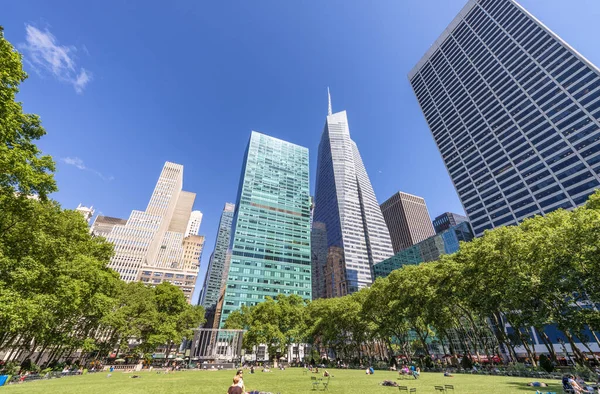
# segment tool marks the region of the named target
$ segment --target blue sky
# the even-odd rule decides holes
[[[80,201],[105,215],[127,218],[132,209],[144,209],[165,160],[184,164],[184,189],[197,193],[195,208],[205,213],[201,229],[207,240],[202,260],[200,284],[214,243],[220,212],[225,202],[234,202],[244,150],[252,129],[308,147],[311,155],[311,186],[314,192],[317,147],[327,111],[327,85],[331,88],[334,111],[347,110],[352,138],[356,141],[380,203],[399,190],[425,197],[432,217],[446,211],[463,211],[409,84],[406,75],[462,7],[466,0],[290,1],[236,1],[212,2],[184,1],[158,2],[129,0],[93,2],[28,0],[3,2],[1,23],[6,37],[24,53],[30,78],[23,84],[19,97],[27,111],[39,114],[48,133],[38,145],[57,160],[59,192],[53,196],[66,208],[75,208]],[[564,0],[521,0],[521,4],[595,64],[600,64],[599,34],[600,4],[597,0]]]

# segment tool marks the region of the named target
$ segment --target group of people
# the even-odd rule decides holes
[[[562,378],[563,388],[568,389],[572,389],[576,394],[589,393],[597,393],[596,388],[593,387],[586,384],[584,380],[581,377],[573,375],[567,375]]]
[[[418,379],[420,375],[420,371],[421,373],[420,367],[416,367],[413,365],[410,366],[404,365],[400,368],[399,373],[401,375],[411,375],[415,378],[413,379]]]

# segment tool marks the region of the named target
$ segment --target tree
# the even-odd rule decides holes
[[[43,136],[45,132],[37,115],[24,113],[21,102],[15,101],[20,85],[27,77],[22,67],[22,57],[4,37],[3,29],[0,25],[0,80],[0,189],[4,195],[11,195],[17,193],[25,196],[35,194],[44,199],[50,193],[56,191],[56,185],[52,173],[56,167],[50,156],[44,156],[33,142]]]

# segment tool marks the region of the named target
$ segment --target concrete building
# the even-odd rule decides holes
[[[600,183],[600,70],[513,0],[470,0],[409,74],[409,80],[476,236],[480,236],[486,229],[518,223],[530,216],[549,213],[559,208],[570,209],[583,204]]]
[[[222,212],[219,224],[217,236],[215,242],[214,250],[210,257],[208,266],[198,304],[205,308],[207,321],[205,327],[213,327],[215,313],[218,301],[226,280],[225,267],[227,252],[230,242],[233,217],[235,205],[231,203],[226,203]]]
[[[374,264],[393,255],[389,233],[374,192],[356,144],[350,136],[346,111],[332,113],[331,100],[329,98],[329,111],[319,146],[317,162],[317,172],[314,221],[324,223],[326,227],[328,247],[334,246],[342,249],[344,258],[347,292],[352,293],[373,283],[372,268]]]
[[[97,215],[90,229],[90,233],[94,236],[101,236],[106,238],[110,233],[115,225],[124,225],[127,223],[126,219],[117,218],[101,215]]]
[[[311,300],[310,198],[309,189],[309,166],[308,149],[288,142],[253,131],[245,154],[234,215],[230,247],[227,260],[229,260],[226,282],[219,322],[221,327],[230,313],[243,305],[252,306],[261,302],[268,296],[274,297],[280,294],[296,294],[306,299]]]
[[[459,249],[459,243],[462,241],[466,242],[471,241],[474,237],[470,226],[468,222],[463,222],[438,234],[432,236],[420,242],[401,251],[390,258],[379,263],[374,266],[375,277],[385,277],[392,271],[406,265],[416,265],[425,262],[434,261],[439,259],[441,255],[456,253]]]
[[[323,277],[324,281],[325,297],[328,298],[341,297],[348,294],[348,278],[346,270],[347,265],[344,256],[344,251],[341,247],[331,246],[328,250],[326,264]]]
[[[189,236],[190,235],[198,235],[203,215],[201,211],[196,210],[191,212],[187,228],[185,233],[185,237]]]
[[[203,243],[203,237],[196,235],[184,236],[190,226],[192,209],[196,194],[183,191],[183,165],[166,162],[145,211],[133,211],[125,224],[114,224],[106,238],[115,245],[115,254],[111,259],[109,266],[120,274],[121,278],[127,282],[137,280],[154,285],[167,281],[181,288],[189,302],[195,286]]]
[[[93,206],[89,207],[83,206],[80,203],[77,208],[74,210],[76,211],[82,215],[88,224],[90,223],[92,217],[93,217],[95,210],[94,212]]]
[[[422,197],[417,196],[402,192],[397,192],[381,205],[381,210],[386,224],[389,231],[394,254],[421,241],[435,234],[425,201]]]
[[[449,212],[446,212],[436,217],[433,221],[433,224],[436,234],[438,234],[458,224],[463,222],[468,221],[468,217]]]

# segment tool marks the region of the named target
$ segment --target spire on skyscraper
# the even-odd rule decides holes
[[[332,115],[332,110],[331,97],[329,87],[328,88],[328,115]]]

